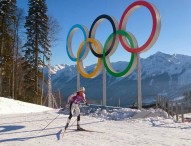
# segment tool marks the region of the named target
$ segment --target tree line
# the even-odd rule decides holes
[[[24,16],[24,10],[17,7],[17,3],[16,0],[0,0],[0,97],[11,97],[20,100],[38,104],[42,104],[45,100],[45,96],[43,92],[43,87],[47,82],[44,76],[44,68],[47,64],[47,62],[50,58],[51,54],[51,47],[53,43],[57,38],[57,33],[59,28],[59,24],[54,18],[47,15],[48,8],[45,0],[28,0],[28,11],[27,16]]]

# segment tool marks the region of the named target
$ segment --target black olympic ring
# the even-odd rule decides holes
[[[89,33],[89,38],[95,37],[95,33],[96,29],[100,22],[102,22],[102,19],[106,19],[109,20],[110,24],[111,23],[113,31],[113,34],[116,34],[116,30],[117,30],[116,26],[118,26],[117,21],[115,19],[108,15],[104,14],[99,16],[94,20],[94,21],[91,26]],[[119,42],[118,37],[115,35],[112,39],[112,41],[110,47],[109,46],[106,52],[105,55],[106,57],[111,52],[114,47],[115,49],[113,50],[115,50]],[[92,46],[92,43],[89,43],[90,49],[91,51],[96,57],[101,58],[103,57],[103,54],[99,54],[96,52],[94,50]],[[93,36],[92,34],[93,32]]]

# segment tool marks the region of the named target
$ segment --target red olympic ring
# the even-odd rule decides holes
[[[152,16],[153,25],[151,33],[147,41],[142,46],[135,48],[130,48],[130,47],[127,42],[126,38],[120,35],[119,34],[119,39],[123,48],[125,48],[128,52],[135,53],[140,53],[146,51],[151,48],[154,44],[156,40],[158,37],[160,30],[160,16],[157,9],[152,5],[149,3],[145,1],[136,1],[127,7],[122,16],[119,25],[119,30],[126,30],[126,26],[127,20],[130,14],[135,10],[141,6],[143,6],[147,7],[150,12]]]

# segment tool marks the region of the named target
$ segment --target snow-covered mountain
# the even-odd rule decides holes
[[[191,77],[190,79],[191,71],[191,56],[176,54],[171,55],[160,52],[155,53],[157,54],[152,55],[145,59],[141,59],[142,88],[143,103],[149,100],[147,99],[153,100],[159,94],[165,95],[169,97],[176,97],[182,95],[185,91],[189,91],[191,87]],[[122,105],[128,105],[132,104],[136,101],[137,93],[137,69],[132,74],[126,77],[116,78],[108,74],[107,75],[107,99],[108,105],[117,105],[120,98],[120,100]],[[60,90],[62,95],[66,98],[70,94],[76,90],[76,65],[71,65],[61,64],[63,65],[58,65],[51,67],[53,88],[54,91]],[[81,85],[86,87],[86,92],[87,96],[91,100],[95,102],[100,103],[102,98],[102,74],[97,77],[92,79],[86,79],[81,76]],[[115,69],[119,71],[123,70],[127,66],[128,62],[124,62],[120,61],[121,62],[116,62],[112,64]],[[86,67],[86,71],[91,71],[95,65],[91,65]]]

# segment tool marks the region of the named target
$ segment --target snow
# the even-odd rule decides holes
[[[91,130],[93,132],[76,131],[76,117],[74,116],[71,121],[71,125],[62,138],[62,134],[68,115],[62,113],[67,113],[66,111],[56,110],[52,110],[43,106],[35,105],[1,97],[0,100],[0,114],[1,118],[0,123],[0,146],[19,146],[23,145],[32,146],[40,146],[44,145],[49,146],[94,146],[150,146],[156,145],[155,146],[191,146],[191,123],[185,123],[175,122],[172,118],[168,118],[167,113],[159,109],[139,110],[124,108],[109,108],[105,109],[101,108],[83,107],[81,109],[83,115],[81,117],[81,126],[86,129]]]
[[[0,114],[10,114],[25,113],[39,112],[48,111],[46,110],[51,110],[53,109],[41,106],[35,104],[27,103],[20,101],[6,98],[0,97]]]
[[[62,64],[57,64],[59,65],[55,65],[54,67],[51,67],[51,74],[55,74],[59,71],[65,69],[65,67],[68,65]]]
[[[176,54],[171,55],[160,52],[158,52],[145,59],[143,59],[141,60],[142,70],[143,68],[142,72],[145,72],[145,75],[141,78],[143,79],[147,77],[149,77],[153,74],[161,74],[165,72],[167,72],[170,76],[173,75],[182,73],[184,68],[186,70],[190,68],[190,65],[191,57],[189,56],[184,55]]]
[[[182,100],[186,97],[185,96],[182,96],[174,98],[174,101]]]

